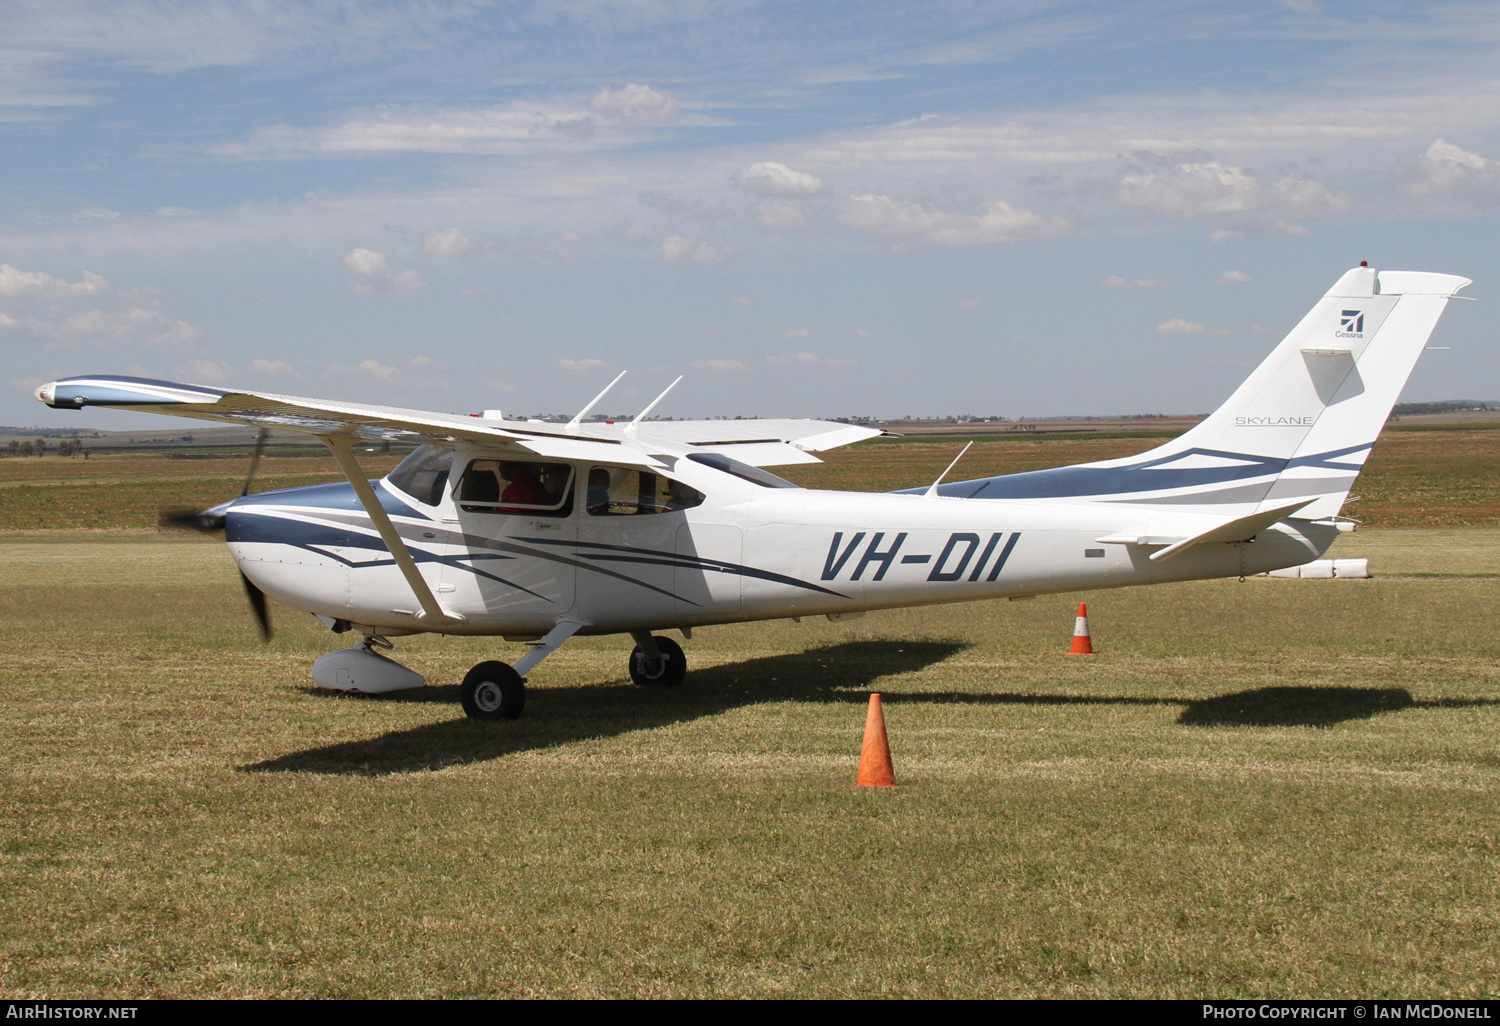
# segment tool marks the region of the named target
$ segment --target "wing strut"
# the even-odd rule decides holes
[[[463,617],[450,614],[443,610],[419,570],[410,552],[403,542],[360,467],[352,452],[353,439],[347,435],[319,435],[319,439],[328,447],[378,531],[422,608],[421,620],[437,624],[454,624],[463,622]]]

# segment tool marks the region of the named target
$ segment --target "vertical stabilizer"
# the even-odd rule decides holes
[[[1239,517],[1286,507],[1300,498],[1299,518],[1319,519],[1337,514],[1449,299],[1471,281],[1463,277],[1433,273],[1377,270],[1364,266],[1348,270],[1218,410],[1182,436],[1139,456],[946,485],[939,494],[979,498],[1070,498],[1161,506]]]
[[[1285,463],[1260,499],[1258,509],[1278,508],[1297,498],[1317,499],[1298,516],[1311,519],[1336,515],[1450,298],[1471,281],[1457,276],[1418,272],[1381,272],[1360,266],[1347,272],[1222,406],[1205,421],[1147,457],[1188,451]]]

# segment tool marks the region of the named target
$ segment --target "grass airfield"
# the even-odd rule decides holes
[[[780,622],[701,630],[687,647],[692,673],[681,689],[658,691],[629,685],[622,639],[575,639],[534,672],[526,719],[474,725],[459,710],[456,683],[472,663],[522,651],[497,640],[400,638],[395,655],[434,683],[416,695],[379,700],[338,697],[311,686],[308,664],[338,644],[309,617],[272,606],[277,638],[259,644],[229,556],[216,541],[139,531],[109,519],[91,529],[0,538],[0,668],[0,988],[9,996],[1080,996],[1495,997],[1500,991],[1500,647],[1492,618],[1500,569],[1500,527],[1375,528],[1342,538],[1331,555],[1370,556],[1374,581],[1231,580],[880,613],[846,624]],[[900,789],[872,792],[852,788],[866,697],[882,691]],[[1075,601],[1088,600],[1100,656],[1066,658]],[[66,484],[81,510],[110,508],[83,485]],[[1437,507],[1392,485],[1391,510]],[[1399,470],[1372,463],[1371,479],[1401,482]]]

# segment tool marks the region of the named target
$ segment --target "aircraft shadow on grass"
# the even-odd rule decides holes
[[[879,679],[921,671],[971,647],[963,642],[852,642],[695,670],[681,688],[642,688],[630,683],[530,689],[527,718],[495,722],[456,719],[388,733],[378,737],[315,748],[240,767],[244,772],[293,772],[373,776],[430,770],[695,720],[753,704],[786,701],[864,704],[872,685]],[[881,690],[890,701],[1005,706],[1181,706],[1178,724],[1201,727],[1325,727],[1409,708],[1454,708],[1498,705],[1500,701],[1485,699],[1415,700],[1406,689],[1283,686],[1259,688],[1203,699],[1137,696],[1098,696]],[[383,696],[379,701],[459,704],[459,686],[448,685]],[[337,699],[336,693],[308,687],[307,694]]]
[[[648,688],[628,683],[527,689],[527,715],[520,720],[491,722],[457,719],[389,733],[376,738],[316,748],[241,767],[248,772],[296,771],[329,774],[379,775],[437,769],[585,740],[692,721],[753,704],[784,701],[864,704],[874,682],[887,676],[914,673],[943,661],[970,646],[960,642],[873,641],[853,642],[693,670],[682,687]],[[459,686],[447,685],[388,695],[379,700],[459,703]],[[335,697],[332,692],[309,688],[307,693]]]

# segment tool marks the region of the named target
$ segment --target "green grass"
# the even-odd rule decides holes
[[[396,656],[430,677],[425,692],[383,700],[344,699],[309,686],[308,664],[340,643],[306,616],[275,608],[278,637],[260,646],[222,545],[177,537],[16,536],[0,545],[0,680],[0,989],[13,998],[108,996],[1491,996],[1500,992],[1500,650],[1491,621],[1497,580],[1453,575],[1493,571],[1496,531],[1363,531],[1340,539],[1335,555],[1370,555],[1376,580],[1209,582],[1087,595],[1099,657],[1065,658],[1076,596],[873,614],[854,623],[786,622],[702,630],[687,648],[693,671],[679,690],[631,687],[620,639],[577,639],[536,670],[525,720],[481,725],[462,719],[455,684],[471,663],[520,651],[495,639],[400,639]],[[900,789],[870,793],[852,788],[868,691],[883,692]]]

